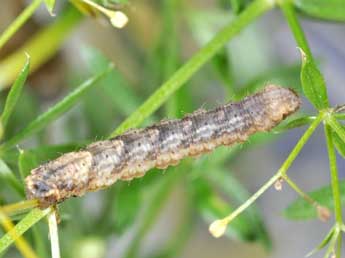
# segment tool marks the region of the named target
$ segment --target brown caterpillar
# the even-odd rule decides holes
[[[224,105],[210,111],[200,110],[187,115],[183,119],[163,121],[143,129],[131,130],[110,140],[98,141],[77,152],[67,153],[32,170],[30,175],[25,178],[27,199],[38,199],[40,208],[44,208],[62,201],[73,196],[80,196],[90,191],[95,191],[110,186],[118,180],[130,180],[137,177],[141,177],[149,170],[154,167],[163,169],[171,165],[177,165],[180,160],[188,156],[194,156],[211,151],[218,146],[232,144],[245,141],[252,133],[267,131],[273,128],[287,116],[293,113],[299,108],[301,103],[299,98],[292,90],[274,85],[268,85],[262,91],[248,97],[239,102]]]

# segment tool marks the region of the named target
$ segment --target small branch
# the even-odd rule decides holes
[[[38,257],[34,252],[30,245],[28,243],[23,237],[18,234],[14,228],[14,224],[12,222],[3,211],[1,207],[0,209],[0,222],[3,227],[8,233],[11,238],[15,241],[15,244],[22,255],[23,257],[28,258],[38,258]]]
[[[3,206],[2,207],[2,212],[4,212],[7,216],[11,216],[15,215],[19,213],[25,212],[27,210],[37,207],[38,203],[38,201],[36,200],[24,200],[26,201],[22,201],[15,203]]]
[[[342,140],[344,143],[345,141],[345,128],[335,119],[334,114],[332,114],[327,116],[327,121],[326,119],[327,124],[331,127]]]
[[[210,233],[215,237],[220,237],[225,233],[227,225],[247,208],[271,186],[281,177],[286,178],[286,173],[288,169],[310,137],[323,119],[323,115],[319,114],[317,118],[313,122],[303,135],[295,146],[286,160],[276,174],[272,177],[253,195],[244,203],[228,216],[222,219],[214,221],[209,228]]]
[[[27,6],[24,10],[13,22],[2,34],[0,37],[0,50],[8,41],[23,25],[33,14],[38,7],[39,7],[43,0],[33,0],[30,5]]]
[[[319,204],[317,201],[312,198],[306,193],[298,187],[296,183],[291,180],[287,175],[282,176],[282,177],[290,186],[293,190],[297,193],[307,202],[314,206],[318,214],[319,219],[323,221],[327,221],[328,220],[330,216],[330,212],[328,208]]]
[[[297,43],[300,48],[302,48],[309,58],[312,58],[312,54],[302,28],[296,16],[296,11],[295,13],[294,7],[290,1],[280,0],[282,1],[278,1],[282,11],[294,36]]]
[[[334,207],[335,211],[336,221],[339,225],[343,224],[342,215],[341,200],[339,184],[338,172],[336,159],[336,155],[334,147],[334,145],[332,137],[332,132],[330,126],[326,124],[324,127],[328,152],[330,168],[331,178],[331,184],[333,193],[334,203]]]
[[[56,212],[58,212],[54,209],[52,209],[52,210],[48,215],[49,237],[50,235],[51,248],[52,258],[60,258],[60,251],[58,233],[57,219]]]

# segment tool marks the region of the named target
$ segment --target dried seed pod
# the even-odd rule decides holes
[[[300,99],[292,90],[274,85],[269,85],[256,94],[247,97],[240,102],[227,104],[209,111],[199,110],[180,119],[163,121],[143,129],[131,130],[110,140],[98,141],[77,152],[68,153],[39,167],[32,170],[30,175],[25,179],[27,199],[38,199],[40,207],[44,208],[62,201],[73,196],[80,196],[90,191],[95,191],[109,186],[118,180],[130,180],[134,178],[143,176],[147,171],[154,167],[163,169],[171,165],[176,165],[182,159],[188,156],[196,156],[208,152],[221,145],[231,145],[235,143],[244,142],[251,134],[270,130],[279,123],[287,116],[295,112],[300,106]]]

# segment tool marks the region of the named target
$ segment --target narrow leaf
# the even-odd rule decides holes
[[[107,69],[101,73],[87,80],[66,97],[51,108],[46,112],[42,114],[20,131],[12,138],[0,146],[0,150],[2,151],[6,150],[10,148],[22,140],[28,137],[37,132],[43,128],[52,121],[54,120],[73,107],[86,91],[90,89],[99,80],[111,70],[112,66]]]
[[[23,181],[27,175],[29,175],[31,170],[39,165],[39,163],[38,163],[35,155],[31,152],[22,150],[19,155],[18,162],[18,167]]]
[[[326,236],[318,246],[307,254],[306,257],[312,256],[313,255],[317,252],[324,248],[329,242],[332,238],[334,234],[335,228],[334,230],[334,226],[328,233]]]
[[[284,122],[275,128],[273,130],[274,133],[282,133],[289,130],[300,127],[308,125],[317,118],[314,116],[302,116],[302,117],[286,120],[288,121]]]
[[[7,165],[1,158],[0,160],[0,179],[12,186],[15,191],[21,196],[24,196],[24,190],[22,185],[15,175],[14,174]]]
[[[302,60],[301,79],[302,86],[304,94],[308,99],[318,110],[326,108],[329,106],[326,87],[325,82],[323,77],[312,58],[306,55],[304,51],[300,48]]]
[[[1,238],[0,239],[0,255],[5,250],[13,243],[15,239],[14,239],[10,236],[14,234],[17,236],[21,236],[22,235],[35,224],[50,212],[51,210],[50,208],[43,210],[36,208],[35,208],[28,214],[18,223],[17,223],[15,227],[11,230],[13,232],[9,233],[9,232]]]
[[[332,132],[332,134],[333,142],[339,154],[344,158],[345,158],[345,142],[334,132]]]
[[[55,16],[54,12],[53,11],[53,10],[55,6],[55,0],[44,0],[44,2],[51,16]]]
[[[329,20],[334,21],[345,21],[345,5],[344,0],[294,0],[294,3],[296,7],[304,13],[313,17]]]
[[[5,106],[3,112],[1,116],[1,121],[3,128],[6,128],[9,119],[11,115],[18,100],[22,90],[25,82],[29,73],[30,62],[30,58],[28,55],[25,63],[23,67],[13,85],[6,99]]]
[[[327,117],[327,123],[339,137],[344,143],[345,141],[345,127],[335,119],[334,115],[330,115],[332,116]]]
[[[327,95],[325,82],[323,77],[311,57],[307,56],[302,49],[300,49],[302,58],[301,79],[302,87],[305,95],[313,104],[317,109],[325,108],[329,106]]]
[[[314,219],[318,217],[317,211],[314,206],[313,206],[302,198],[299,198],[293,202],[285,209],[283,213],[288,219],[297,220]],[[316,201],[321,205],[326,207],[330,210],[333,210],[334,205],[333,200],[332,190],[330,185],[328,185],[312,192],[308,193],[309,196]],[[341,197],[341,201],[342,205],[345,205],[345,180],[339,181],[339,184]]]

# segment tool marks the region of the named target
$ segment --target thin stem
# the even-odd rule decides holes
[[[317,118],[313,122],[300,139],[283,164],[276,174],[269,179],[261,188],[244,203],[228,216],[220,220],[215,221],[211,224],[209,229],[212,234],[216,237],[222,236],[225,231],[226,225],[230,223],[234,219],[253,203],[271,186],[281,177],[285,178],[287,170],[300,152],[303,147],[309,139],[322,120],[323,118],[323,114],[319,114]]]
[[[294,35],[296,41],[299,47],[302,48],[309,58],[312,58],[312,56],[310,48],[308,44],[302,28],[296,16],[296,13],[293,6],[291,1],[281,0],[283,1],[278,1],[282,11],[287,21],[290,28]]]
[[[337,119],[341,120],[345,120],[345,113],[334,113],[334,115],[333,116]]]
[[[54,208],[51,213],[48,214],[49,235],[50,237],[51,246],[51,250],[52,258],[60,258],[60,251],[58,233],[57,219],[56,212],[57,212]]]
[[[21,221],[16,224],[14,228],[9,231],[5,235],[0,238],[0,253],[1,253],[6,249],[17,239],[13,237],[14,235],[17,237],[22,235],[35,224],[41,219],[47,215],[51,210],[51,208],[48,208],[44,210],[39,209],[35,209],[31,210]]]
[[[25,9],[13,22],[2,34],[0,37],[0,50],[8,41],[33,14],[38,7],[39,7],[43,0],[33,0],[30,5],[28,5]]]
[[[345,129],[336,119],[333,114],[327,116],[327,123],[336,133],[342,140],[344,143],[345,141]]]
[[[337,256],[335,256],[340,258],[341,257],[342,241],[342,236],[341,231],[338,236],[337,242],[336,253]]]
[[[130,116],[110,135],[112,137],[140,124],[150,115],[155,111],[178,89],[191,78],[191,76],[195,73],[223,47],[237,34],[258,17],[273,7],[274,1],[266,0],[255,0],[247,8],[228,25],[224,28],[208,43],[201,49],[184,65],[172,75],[168,81],[167,81],[156,91]]]
[[[324,115],[320,114],[319,114],[315,120],[312,123],[299,140],[290,154],[279,170],[278,173],[283,177],[285,176],[288,169],[299,153],[308,140],[311,136],[322,120]]]
[[[253,203],[269,188],[280,178],[280,174],[278,173],[277,173],[269,179],[258,191],[254,194],[244,203],[240,206],[233,212],[228,216],[223,219],[222,218],[222,223],[227,224],[228,224],[240,214],[245,210]]]
[[[2,210],[0,207],[0,222],[3,227],[8,233],[13,240],[14,238],[15,244],[22,255],[26,258],[37,258],[37,256],[34,252],[31,247],[24,238],[17,234],[17,233],[14,229],[14,225],[12,222]]]
[[[329,125],[325,124],[324,128],[325,132],[327,146],[328,152],[330,169],[331,179],[331,184],[333,193],[334,203],[335,216],[337,224],[341,224],[343,223],[342,216],[341,199],[340,194],[339,182],[337,164],[336,159],[336,155],[334,147],[334,145],[332,137],[332,131]]]
[[[15,203],[3,206],[1,208],[4,213],[9,216],[12,216],[16,214],[24,212],[27,210],[37,207],[38,203],[37,200],[24,200],[26,201],[22,201]]]
[[[302,190],[298,186],[297,184],[290,179],[287,175],[283,175],[282,177],[296,193],[298,193],[302,198],[315,207],[319,204]]]

